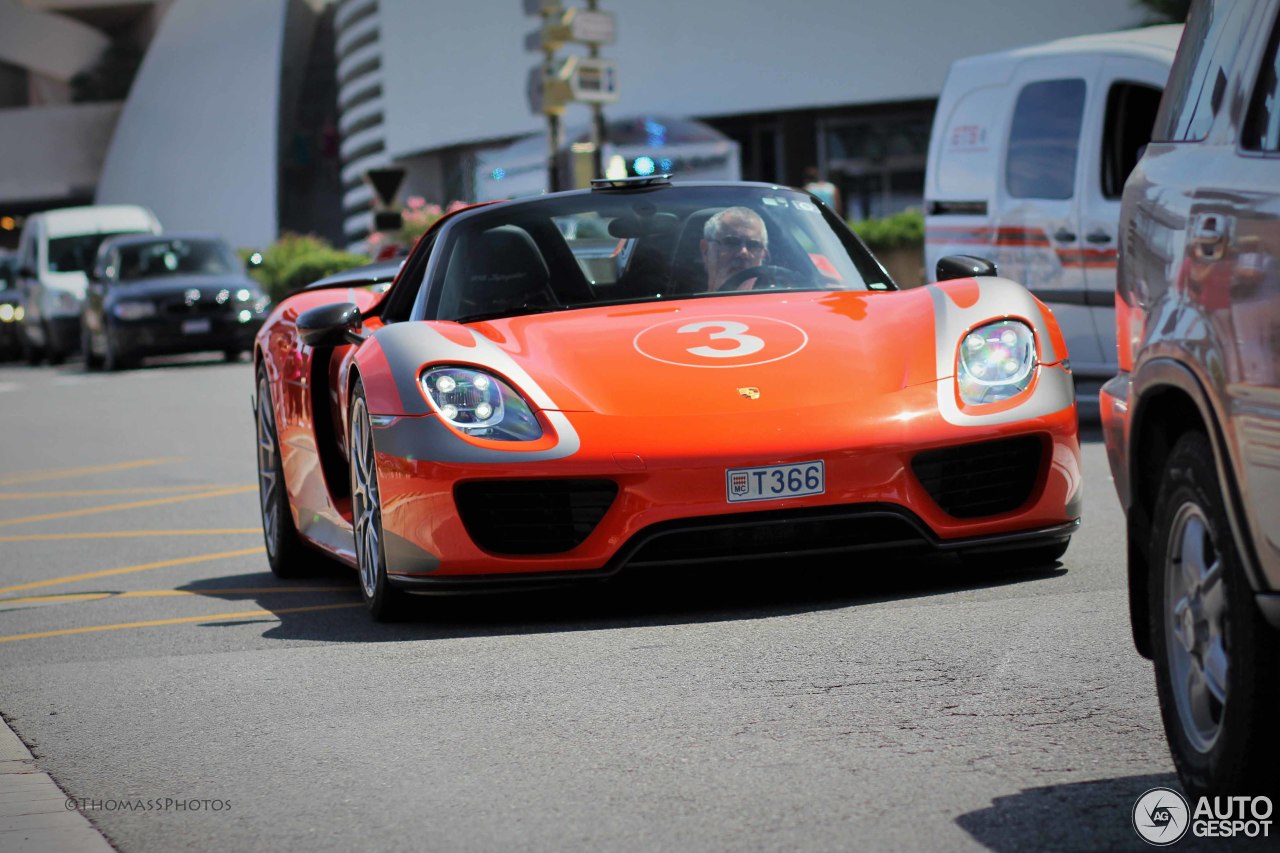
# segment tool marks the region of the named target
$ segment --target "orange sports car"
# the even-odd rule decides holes
[[[674,184],[662,177],[597,182],[590,189],[467,208],[444,217],[423,236],[398,271],[385,265],[334,276],[280,302],[255,341],[256,413],[262,515],[270,565],[281,576],[299,576],[321,551],[355,568],[373,618],[391,618],[412,594],[590,579],[661,564],[688,565],[810,554],[834,561],[871,549],[946,551],[968,558],[1045,563],[1060,558],[1079,523],[1081,478],[1073,386],[1064,340],[1050,309],[978,258],[943,258],[937,285],[900,290],[853,232],[812,194],[767,184]]]

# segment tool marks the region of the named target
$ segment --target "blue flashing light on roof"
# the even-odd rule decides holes
[[[661,172],[668,173],[673,172],[673,161],[669,158],[664,157],[659,159],[658,163],[658,167]]]
[[[656,165],[653,159],[647,156],[639,156],[633,162],[633,169],[637,175],[644,176],[648,176],[654,173]]]
[[[647,118],[643,123],[649,147],[661,147],[666,144],[667,130],[666,126],[652,118]]]
[[[506,170],[500,167],[492,169],[491,176],[495,181],[502,181],[506,176]]]

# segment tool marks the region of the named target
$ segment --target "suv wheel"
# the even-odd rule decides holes
[[[1280,636],[1265,622],[1254,601],[1229,527],[1211,447],[1205,434],[1193,431],[1179,438],[1164,468],[1155,506],[1150,547],[1150,605],[1155,672],[1161,712],[1174,761],[1186,791],[1193,796],[1262,793],[1272,790],[1280,737],[1276,722],[1280,717],[1280,695],[1275,674],[1280,668]]]

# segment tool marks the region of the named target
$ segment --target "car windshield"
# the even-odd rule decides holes
[[[49,239],[47,269],[52,272],[88,272],[92,267],[100,245],[106,239],[119,234],[132,232],[116,232],[112,233],[79,235]]]
[[[228,246],[219,240],[205,239],[158,239],[151,242],[130,242],[118,248],[118,265],[114,276],[122,282],[148,278],[188,275],[226,275],[237,271],[237,262]]]
[[[752,290],[891,290],[895,285],[843,223],[804,193],[777,186],[675,186],[645,190],[601,191],[494,205],[457,222],[437,248],[438,258],[420,317],[467,322],[492,317],[612,304],[696,297],[725,297]]]

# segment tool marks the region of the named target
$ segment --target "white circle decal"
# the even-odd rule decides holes
[[[666,364],[704,368],[724,368],[754,366],[784,359],[798,352],[808,344],[808,337],[805,331],[792,323],[764,316],[746,315],[726,315],[696,319],[684,318],[659,323],[641,330],[632,341],[635,349],[646,357]]]

